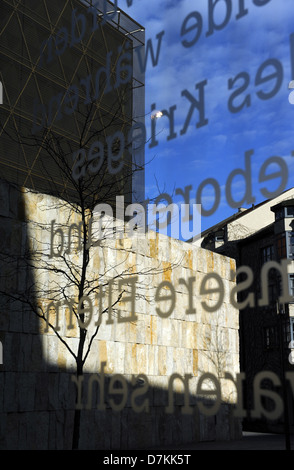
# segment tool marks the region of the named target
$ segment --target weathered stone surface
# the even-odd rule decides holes
[[[95,409],[99,400],[93,395],[92,410],[82,409],[82,448],[132,448],[199,439],[231,438],[238,437],[239,429],[226,407],[220,410],[216,418],[202,415],[197,408],[197,383],[202,374],[209,372],[221,380],[222,399],[224,403],[234,403],[236,396],[233,382],[222,379],[226,370],[235,375],[239,370],[238,313],[230,303],[230,291],[234,285],[229,271],[236,269],[233,260],[159,234],[150,233],[145,237],[107,241],[91,249],[87,280],[101,286],[114,276],[114,284],[103,286],[102,310],[107,308],[110,297],[113,303],[124,288],[125,292],[118,305],[103,314],[100,328],[92,344],[83,370],[90,376],[101,372],[101,363],[105,362],[105,378],[121,373],[128,385],[128,396],[122,412],[115,413],[107,400],[105,413]],[[53,326],[58,323],[60,337],[20,301],[7,309],[1,306],[0,333],[4,343],[4,368],[1,373],[0,402],[0,446],[6,448],[18,447],[20,441],[23,448],[70,448],[76,386],[70,378],[77,368],[74,357],[69,350],[77,354],[79,342],[79,328],[68,304],[57,305],[64,291],[77,307],[77,290],[68,288],[65,277],[57,271],[65,267],[60,257],[51,258],[51,222],[55,219],[55,230],[63,226],[63,248],[67,249],[69,224],[79,222],[78,215],[70,213],[70,207],[49,196],[24,191],[22,198],[11,189],[0,185],[0,197],[6,204],[1,210],[1,229],[10,236],[3,239],[8,248],[13,245],[14,253],[21,254],[29,247],[35,254],[34,265],[58,269],[17,269],[12,265],[7,266],[6,288],[10,291],[24,286],[45,316],[50,312],[49,319]],[[149,413],[135,413],[132,409],[133,376],[137,381],[139,373],[147,375],[149,387],[141,399],[149,399]],[[175,408],[173,413],[167,414],[169,380],[174,373],[184,379],[185,373],[191,376],[189,383],[190,404],[193,409],[193,415],[184,415],[181,411],[184,404],[183,383],[178,378],[173,384]],[[206,278],[206,288],[215,286],[208,273],[215,273],[220,276],[224,289],[223,300],[218,309],[214,309],[220,293],[200,294],[200,287]],[[92,296],[93,309],[91,321],[87,327],[89,339],[95,332],[99,315],[100,300]],[[79,263],[82,255],[74,243],[68,259],[71,263]],[[174,299],[158,300],[163,296],[170,295],[173,290]],[[84,409],[88,399],[88,390],[85,384]],[[133,303],[128,299],[134,287]],[[84,346],[86,351],[89,344],[88,338]],[[192,290],[189,296],[189,278]],[[133,276],[138,276],[132,285]]]

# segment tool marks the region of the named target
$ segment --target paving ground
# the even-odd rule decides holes
[[[187,446],[174,446],[173,449],[174,451],[179,450],[294,450],[294,436],[291,436],[290,441],[290,448],[286,448],[286,443],[285,436],[281,434],[266,434],[260,433],[244,432],[241,440],[233,441],[204,442],[186,445]]]

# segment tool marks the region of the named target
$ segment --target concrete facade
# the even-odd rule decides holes
[[[240,438],[240,421],[233,415],[233,406],[237,398],[234,383],[224,377],[225,371],[235,376],[239,371],[239,327],[238,312],[230,303],[229,294],[235,283],[231,278],[230,270],[235,270],[235,260],[165,236],[151,233],[130,238],[108,239],[92,249],[86,278],[105,285],[102,307],[107,307],[111,283],[112,300],[117,299],[122,290],[126,291],[110,316],[109,309],[104,313],[98,333],[93,340],[85,365],[81,388],[84,394],[79,403],[81,409],[81,432],[80,449],[132,449],[210,440]],[[58,334],[32,311],[29,301],[49,312],[49,322],[57,322],[56,308],[46,309],[51,301],[57,302],[62,292],[75,300],[77,295],[75,288],[69,289],[64,278],[57,270],[62,264],[62,257],[49,258],[52,245],[51,221],[55,220],[55,230],[62,225],[64,236],[64,250],[69,225],[80,221],[65,202],[47,195],[16,189],[6,183],[0,185],[0,229],[2,237],[0,339],[3,345],[3,363],[0,367],[0,449],[71,449],[77,385],[75,381],[76,362],[70,351],[77,353],[79,338],[77,322],[71,327],[69,304],[60,305]],[[210,390],[210,397],[206,392],[206,399],[216,399],[215,387],[220,383],[221,403],[212,413],[208,413],[209,405],[200,396],[203,389]],[[88,339],[95,331],[95,323],[98,318],[99,299],[94,297],[92,318],[86,315]],[[27,300],[5,304],[4,291],[11,294],[23,292]],[[219,306],[215,309],[221,293],[211,291],[215,285],[211,273],[217,274],[222,283],[223,297]],[[78,264],[81,256],[74,248],[68,259]],[[185,374],[189,374],[186,389],[182,386]],[[36,255],[28,262],[27,249]],[[209,380],[207,373],[213,374],[216,380]],[[200,380],[204,375],[207,379],[200,387]],[[87,338],[85,349],[90,345]]]

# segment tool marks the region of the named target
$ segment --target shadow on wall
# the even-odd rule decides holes
[[[0,367],[0,449],[71,449],[74,417],[76,406],[75,402],[77,387],[71,377],[76,372],[59,366],[47,363],[43,356],[44,338],[39,318],[32,312],[29,302],[34,303],[33,288],[36,276],[24,254],[31,245],[26,224],[29,208],[25,208],[22,192],[17,188],[4,182],[0,186],[0,234],[1,238],[0,263],[0,339],[3,345],[3,363]],[[240,422],[233,418],[231,405],[223,404],[217,414],[209,417],[199,412],[196,395],[190,394],[189,402],[193,408],[193,414],[183,414],[181,410],[185,402],[183,393],[178,393],[173,396],[175,406],[173,412],[169,414],[164,410],[169,402],[168,390],[149,385],[147,393],[142,394],[145,384],[139,381],[135,385],[129,378],[125,379],[126,390],[122,392],[115,384],[110,385],[111,377],[103,376],[104,386],[100,387],[97,379],[92,382],[89,410],[87,406],[92,374],[84,374],[83,388],[84,392],[81,409],[80,449],[140,449],[169,445],[177,445],[204,440],[229,439],[239,438],[241,434]],[[135,413],[132,401],[134,390],[136,390],[136,405],[143,410]],[[22,293],[27,299],[26,303],[16,299]],[[148,397],[150,409],[145,412],[144,403]],[[120,408],[123,399],[125,404],[118,412],[115,407]]]
[[[86,376],[83,389],[85,398],[82,402],[83,425],[81,431],[81,448],[86,449],[92,449],[97,445],[102,449],[132,449],[161,448],[172,445],[177,446],[202,441],[229,440],[241,438],[241,432],[240,421],[233,417],[233,405],[222,403],[217,413],[210,416],[202,414],[198,407],[201,399],[189,392],[185,397],[184,393],[173,393],[171,397],[167,389],[149,385],[148,390],[144,389],[146,384],[138,382],[134,385],[130,380],[119,381],[119,387],[115,388],[110,385],[114,383],[114,376],[105,376],[103,382],[105,387],[101,387],[99,380],[92,380],[94,376]],[[214,402],[207,400],[201,400],[201,404],[205,406],[206,410],[214,406]],[[185,406],[185,398],[189,404],[191,414],[182,413]],[[134,403],[141,410],[136,412],[134,408]],[[150,410],[144,411],[147,402]],[[123,409],[114,412],[115,406]],[[171,407],[170,413],[166,412],[168,407]],[[126,388],[121,387],[123,381]],[[137,394],[136,399],[132,401],[135,394]],[[91,419],[91,426],[87,425]]]

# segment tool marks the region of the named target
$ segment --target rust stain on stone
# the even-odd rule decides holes
[[[154,316],[150,316],[150,340],[151,344],[156,344],[156,317]]]
[[[158,256],[158,240],[157,238],[155,239],[151,239],[149,240],[150,248],[150,256],[154,258],[157,258]]]
[[[57,363],[59,368],[65,369],[66,367],[66,354],[64,348],[62,344],[58,344],[58,356]]]
[[[207,254],[207,265],[208,271],[212,272],[214,269],[214,256],[213,252],[208,251]]]
[[[230,269],[233,271],[235,271],[236,267],[235,264],[235,260],[231,258],[230,259]]]
[[[193,254],[192,250],[189,250],[187,254],[188,256],[188,266],[190,270],[193,270]]]
[[[67,336],[76,337],[78,336],[78,332],[77,323],[75,320],[75,318],[73,312],[72,312],[70,307],[66,307],[65,310],[65,314],[66,328]]]
[[[130,322],[130,338],[128,339],[135,341],[136,341],[137,329],[137,324],[134,322]]]
[[[107,364],[107,351],[106,342],[102,340],[100,340],[99,343],[99,361],[102,362],[106,362]]]
[[[131,348],[131,354],[132,362],[131,360],[132,373],[138,373],[137,355],[137,344],[133,344]]]
[[[198,351],[195,349],[193,349],[193,375],[196,376],[198,375]]]
[[[172,275],[171,263],[167,262],[162,262],[163,270],[163,280],[171,282],[171,273]]]

